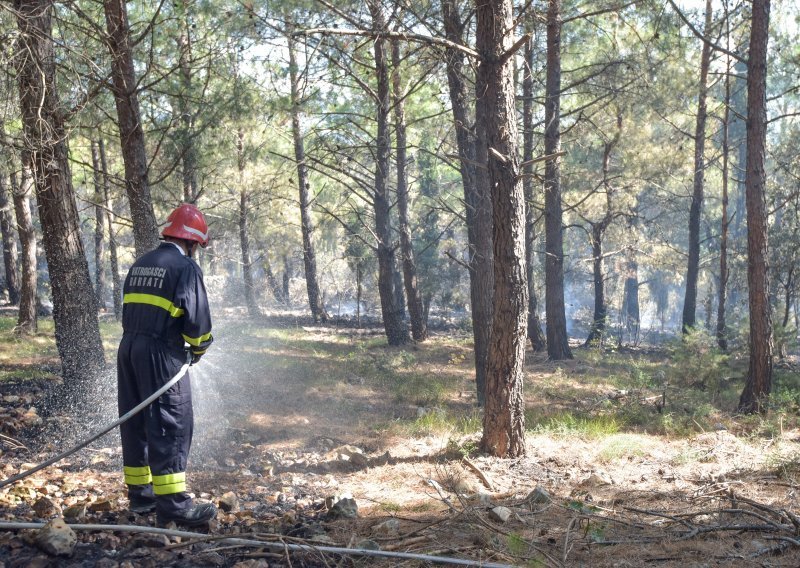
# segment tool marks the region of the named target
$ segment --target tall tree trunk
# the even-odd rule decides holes
[[[237,133],[237,165],[239,186],[240,190],[239,197],[237,222],[238,226],[243,278],[246,307],[250,316],[257,316],[259,312],[255,299],[251,257],[250,256],[250,239],[247,216],[249,199],[244,178],[245,163],[244,144],[244,130],[240,127]]]
[[[516,142],[517,130],[512,58],[508,51],[513,43],[513,9],[511,0],[488,1],[476,0],[476,46],[481,58],[476,77],[476,90],[483,96],[477,104],[484,109],[479,116],[486,121],[478,131],[485,132],[489,156],[488,169],[491,190],[493,217],[494,276],[494,309],[488,356],[485,406],[481,446],[484,451],[499,457],[519,457],[525,454],[524,402],[523,391],[528,295],[525,262],[525,201],[520,177]]]
[[[316,255],[314,241],[314,228],[311,215],[311,207],[310,186],[305,159],[304,140],[301,130],[300,117],[301,102],[300,83],[293,36],[287,35],[288,42],[291,100],[292,131],[294,144],[294,149],[298,181],[304,268],[309,306],[314,322],[320,321],[325,322],[329,319],[321,297],[317,276]]]
[[[135,249],[137,257],[155,248],[158,244],[158,225],[154,214],[148,177],[148,166],[144,134],[140,114],[135,73],[126,4],[125,0],[104,0],[104,9],[108,34],[105,40],[110,50],[112,71],[112,91],[115,98],[122,153],[125,170],[125,185],[132,217]]]
[[[282,280],[282,290],[283,296],[287,305],[291,305],[290,298],[290,283],[292,271],[291,268],[290,258],[287,254],[283,254],[283,262],[284,268]]]
[[[361,320],[361,305],[363,293],[362,283],[363,281],[363,270],[360,261],[356,266],[356,310],[357,326],[360,326]]]
[[[623,311],[624,327],[633,343],[637,343],[639,338],[640,324],[639,295],[638,264],[635,253],[631,248],[626,265],[626,276],[624,286]],[[666,310],[662,310],[662,332],[663,330],[663,315]]]
[[[605,333],[607,322],[607,307],[605,301],[605,281],[603,251],[603,241],[605,233],[613,219],[613,197],[614,189],[610,181],[610,173],[611,155],[614,148],[620,140],[622,131],[622,113],[617,113],[617,129],[614,136],[604,143],[602,166],[602,184],[606,197],[606,210],[603,218],[596,223],[592,223],[591,241],[593,253],[594,309],[594,315],[592,327],[586,341],[586,346],[595,341],[602,341]]]
[[[407,330],[395,304],[393,280],[394,262],[394,249],[391,239],[390,212],[390,201],[387,180],[390,167],[390,141],[389,124],[390,102],[389,74],[385,40],[379,37],[373,42],[373,46],[377,84],[377,101],[376,116],[377,120],[375,186],[373,196],[373,204],[375,216],[375,230],[378,241],[377,246],[379,269],[378,286],[384,327],[389,345],[402,345],[408,341]],[[368,5],[372,18],[374,32],[383,32],[387,28],[380,3],[376,0],[368,0]]]
[[[417,281],[417,274],[409,221],[409,197],[408,178],[406,166],[407,162],[407,141],[404,102],[400,72],[401,57],[399,40],[393,40],[392,45],[393,87],[393,99],[395,122],[396,144],[397,193],[403,276],[413,340],[420,342],[427,338],[427,327],[424,314],[423,304]]]
[[[489,173],[487,165],[490,159],[487,127],[492,119],[489,115],[490,104],[486,97],[485,86],[478,82],[476,75],[475,161],[478,165],[475,170],[476,183],[475,206],[475,229],[476,245],[473,262],[480,300],[478,307],[483,311],[472,323],[479,326],[479,322],[485,322],[478,331],[481,336],[475,350],[476,369],[479,365],[483,372],[476,375],[476,384],[479,406],[485,405],[488,379],[488,364],[493,316],[494,285],[493,230],[493,207]]]
[[[535,228],[534,191],[534,169],[533,158],[534,142],[533,105],[534,89],[532,72],[534,61],[533,38],[525,44],[522,88],[523,92],[523,190],[525,198],[526,212],[525,250],[526,254],[526,273],[528,285],[528,309],[527,336],[535,352],[543,352],[546,348],[546,339],[542,330],[538,312],[538,305],[534,282],[535,268],[535,254],[534,245],[536,238]],[[528,28],[534,18],[527,18]]]
[[[50,278],[54,308],[55,338],[61,361],[65,385],[77,388],[69,393],[78,395],[86,382],[95,379],[104,367],[104,355],[99,332],[96,303],[80,233],[77,208],[71,179],[62,110],[55,88],[55,62],[52,35],[52,0],[15,0],[14,4],[20,36],[18,40],[17,73],[26,148],[32,153],[37,199]]]
[[[97,141],[103,187],[103,197],[106,214],[106,220],[108,228],[108,243],[112,281],[113,299],[113,306],[115,319],[119,321],[122,317],[122,285],[120,276],[118,256],[118,248],[113,226],[113,211],[112,202],[110,194],[110,184],[104,140],[101,136]]]
[[[284,297],[283,289],[278,282],[271,265],[269,258],[265,256],[264,264],[264,268],[268,284],[274,299],[279,303],[287,303],[287,298]]]
[[[21,154],[21,179],[18,184],[14,166],[10,166],[10,178],[17,229],[20,241],[21,257],[21,270],[22,276],[17,324],[15,330],[18,335],[28,335],[36,333],[38,329],[36,306],[37,280],[37,250],[36,233],[33,224],[30,199],[33,188],[33,179],[31,155],[28,150],[23,150]]]
[[[741,412],[749,413],[766,412],[766,401],[771,391],[773,362],[772,357],[772,327],[769,298],[767,213],[765,196],[766,184],[765,160],[767,119],[766,114],[766,87],[767,53],[770,4],[769,0],[753,0],[748,72],[747,166],[745,175],[747,219],[749,307],[750,311],[750,347],[749,370],[745,387],[741,395],[738,407]]]
[[[729,162],[730,150],[729,146],[730,126],[731,86],[731,78],[730,59],[728,59],[727,70],[725,77],[725,90],[722,127],[722,180],[720,258],[719,280],[717,314],[716,333],[717,343],[722,351],[727,351],[726,306],[726,298],[728,279],[728,244],[730,219],[728,214],[729,198],[729,181],[730,171]],[[730,25],[728,17],[726,21],[728,26],[726,37],[730,40]]]
[[[192,49],[191,30],[189,22],[189,8],[187,0],[181,0],[181,32],[177,40],[177,47],[179,51],[179,68],[181,84],[181,91],[178,101],[181,123],[179,131],[179,138],[182,166],[183,198],[185,202],[193,203],[198,199],[197,176],[197,159],[195,146],[194,117],[189,99],[193,91],[192,86]]]
[[[605,333],[607,316],[607,310],[605,300],[604,288],[605,278],[603,268],[603,255],[602,248],[604,228],[601,222],[592,224],[591,240],[593,259],[594,312],[593,320],[589,335],[586,340],[585,345],[589,345],[593,342],[602,342]]]
[[[17,305],[20,300],[20,286],[17,268],[18,256],[14,227],[13,210],[13,204],[9,197],[9,189],[6,183],[6,175],[0,167],[0,233],[2,237],[6,287],[8,291],[10,305]]]
[[[682,324],[683,334],[688,333],[696,324],[696,316],[699,270],[700,244],[700,224],[703,202],[704,184],[707,105],[708,77],[711,55],[710,30],[712,19],[712,7],[711,0],[706,0],[706,13],[704,35],[706,41],[702,42],[698,103],[694,141],[694,170],[693,191],[689,219],[689,239],[688,262]]]
[[[93,169],[93,173],[95,212],[94,252],[95,262],[95,293],[99,309],[105,310],[105,292],[106,286],[104,252],[105,247],[104,234],[104,226],[106,222],[105,200],[99,163],[99,153],[96,142],[92,139],[91,144],[91,153]]]
[[[546,325],[548,356],[552,360],[561,360],[573,358],[568,341],[564,298],[563,245],[563,231],[560,170],[560,159],[556,155],[545,162],[545,240]],[[561,144],[560,127],[561,61],[560,53],[561,39],[561,0],[549,0],[547,14],[547,60],[545,104],[545,154],[549,156],[559,153]]]
[[[481,198],[479,193],[488,193],[485,170],[478,176],[477,144],[472,122],[468,115],[467,105],[470,99],[467,89],[467,82],[464,72],[464,55],[456,49],[446,48],[448,85],[455,128],[456,139],[460,161],[460,171],[463,186],[470,262],[470,300],[474,343],[477,399],[480,405],[484,404],[489,333],[491,322],[492,283],[491,260],[491,202]],[[458,0],[441,0],[446,38],[459,45],[465,44],[464,27],[458,7]],[[481,154],[486,157],[485,151]]]

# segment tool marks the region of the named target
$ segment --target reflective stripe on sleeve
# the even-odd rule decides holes
[[[184,310],[175,306],[170,300],[156,295],[140,293],[129,293],[124,295],[123,302],[124,304],[128,304],[132,303],[152,305],[163,309],[169,312],[172,317],[179,317],[184,314]]]
[[[185,472],[178,473],[161,475],[153,475],[153,490],[156,495],[165,495],[183,492],[187,491],[186,490]]]
[[[183,339],[190,345],[195,346],[195,347],[200,345],[204,342],[209,340],[212,336],[211,331],[197,338],[193,338],[186,335],[182,334]]]
[[[125,483],[128,485],[145,485],[151,483],[152,479],[151,472],[149,466],[134,467],[128,466],[124,466],[123,470],[124,472]]]

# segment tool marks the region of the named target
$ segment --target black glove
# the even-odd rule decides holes
[[[202,354],[200,354],[192,352],[191,355],[191,360],[190,365],[194,365],[198,363],[202,356]]]

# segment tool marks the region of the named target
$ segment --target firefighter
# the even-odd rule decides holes
[[[136,261],[128,272],[123,289],[123,334],[118,351],[118,404],[120,416],[129,411],[167,382],[191,356],[191,364],[197,363],[213,341],[210,313],[201,270],[193,258],[199,246],[204,247],[208,244],[208,226],[201,211],[192,204],[182,204],[171,213],[161,233],[164,243]],[[191,526],[201,526],[216,517],[216,508],[210,503],[196,505],[186,490],[185,469],[192,439],[193,421],[190,378],[187,374],[144,410],[121,425],[124,474],[131,511],[141,514],[156,512],[157,522],[162,526],[170,522]]]

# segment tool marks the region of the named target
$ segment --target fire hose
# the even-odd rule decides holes
[[[187,352],[189,359],[171,379],[141,403],[115,421],[83,441],[67,450],[31,468],[0,482],[0,488],[25,478],[38,471],[58,462],[85,447],[118,426],[124,423],[147,407],[155,400],[163,394],[183,377],[191,364],[191,354]]]

